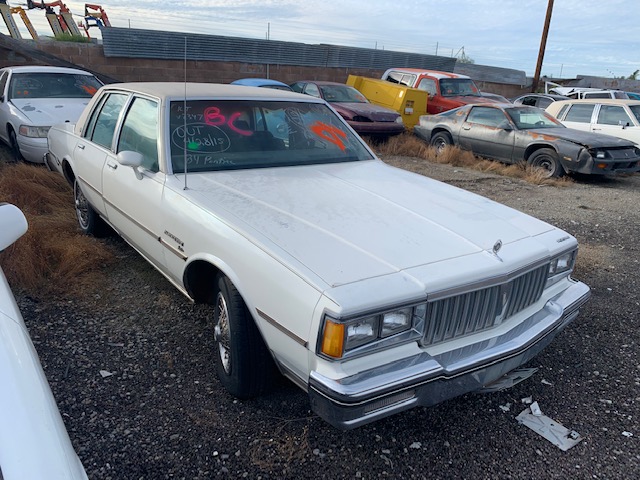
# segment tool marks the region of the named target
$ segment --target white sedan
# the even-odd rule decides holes
[[[57,406],[22,317],[2,270],[0,268],[0,392],[0,478],[6,480],[40,479],[61,480],[79,480],[88,478],[73,448]],[[0,251],[4,250],[27,231],[27,222],[21,211],[11,204],[0,203]]]
[[[47,133],[53,123],[76,122],[92,95],[104,84],[93,75],[83,70],[62,67],[40,66],[17,66],[0,69],[0,139],[10,147],[15,160],[23,159],[35,163],[43,163],[44,156],[47,151]]]
[[[544,222],[471,193],[384,164],[325,101],[309,96],[261,88],[210,84],[142,83],[103,86],[75,124],[61,124],[50,129],[48,163],[62,173],[74,187],[76,213],[82,231],[100,235],[109,224],[191,300],[212,304],[217,374],[222,384],[236,397],[253,397],[268,387],[275,367],[308,393],[313,411],[338,428],[352,428],[413,407],[429,405],[490,385],[537,354],[574,318],[589,295],[589,287],[570,278],[577,252],[576,238]]]

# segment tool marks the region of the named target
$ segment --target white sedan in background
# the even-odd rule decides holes
[[[574,129],[610,135],[629,140],[640,146],[640,100],[612,99],[594,98],[596,99],[575,100],[573,99],[555,102],[547,107],[546,111],[567,126]]]
[[[22,159],[36,163],[44,163],[43,157],[47,151],[47,132],[54,123],[75,122],[95,92],[104,84],[93,75],[83,70],[62,67],[40,66],[16,66],[0,69],[0,139],[11,148],[14,161]]]
[[[22,317],[2,270],[0,270],[0,479],[7,480],[41,479],[54,480],[78,480],[88,478],[71,443],[55,401]],[[11,204],[0,203],[0,251],[4,250],[27,231],[27,222],[21,211]]]
[[[50,130],[48,164],[62,172],[74,188],[75,206],[81,230],[99,235],[108,223],[191,300],[213,304],[213,343],[219,382],[240,399],[255,396],[268,387],[275,366],[308,393],[313,411],[338,428],[352,428],[413,407],[430,405],[490,385],[537,354],[574,318],[589,295],[589,287],[570,278],[577,252],[576,239],[558,228],[487,199],[383,163],[325,101],[311,96],[262,88],[228,85],[167,83],[131,83],[102,87],[75,124],[56,125]]]

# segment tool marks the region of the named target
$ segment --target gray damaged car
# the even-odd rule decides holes
[[[636,172],[640,170],[640,151],[633,142],[609,136],[567,128],[544,111],[535,107],[506,104],[468,105],[439,114],[421,116],[419,125],[414,128],[414,133],[441,152],[447,146],[454,145],[472,152],[478,156],[509,163],[527,162],[545,170],[549,177],[558,177],[570,172],[589,174],[611,174]]]

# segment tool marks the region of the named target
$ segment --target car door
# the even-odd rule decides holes
[[[96,211],[108,218],[103,198],[102,172],[108,155],[113,155],[115,130],[122,111],[130,94],[122,92],[107,92],[96,104],[95,108],[89,117],[89,121],[83,131],[82,136],[76,144],[73,153],[73,170],[80,187],[86,198]]]
[[[611,105],[601,104],[595,116],[595,122],[590,126],[593,132],[606,134],[630,140],[636,143],[640,143],[640,128],[634,122],[623,106],[617,105]]]
[[[134,95],[127,107],[117,139],[115,152],[108,153],[103,170],[103,194],[108,217],[110,222],[122,236],[150,261],[162,269],[164,264],[162,248],[159,240],[162,233],[162,212],[161,205],[165,174],[159,170],[159,102],[155,99]],[[141,154],[143,159],[141,167],[132,167],[118,163],[117,154],[125,151],[133,151]]]
[[[7,129],[8,119],[9,113],[8,96],[6,91],[8,83],[9,72],[6,70],[0,73],[0,139],[8,144],[9,140]]]
[[[464,149],[470,150],[476,155],[508,162],[512,161],[515,136],[513,126],[501,109],[491,107],[480,106],[472,107],[469,114],[461,127],[459,135],[459,144]]]

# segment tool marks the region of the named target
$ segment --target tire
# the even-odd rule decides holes
[[[435,148],[436,152],[438,155],[442,153],[444,149],[448,147],[453,145],[453,141],[451,137],[448,133],[444,132],[440,132],[436,134],[431,138],[430,145]]]
[[[9,144],[11,151],[12,160],[15,162],[19,162],[23,160],[23,158],[20,152],[19,146],[17,140],[16,134],[14,130],[10,128],[9,131]]]
[[[97,237],[105,236],[108,232],[108,227],[89,203],[84,194],[76,178],[73,184],[76,215],[81,231],[85,234]]]
[[[565,172],[554,149],[546,148],[542,148],[533,153],[529,158],[528,161],[531,166],[539,168],[546,172],[546,176],[549,178],[556,177],[561,177]]]
[[[216,372],[220,381],[228,392],[241,399],[246,399],[254,397],[265,391],[271,383],[275,369],[273,360],[241,296],[235,287],[227,277],[219,274],[216,280],[217,292],[215,299],[214,320],[214,346],[216,354]]]

